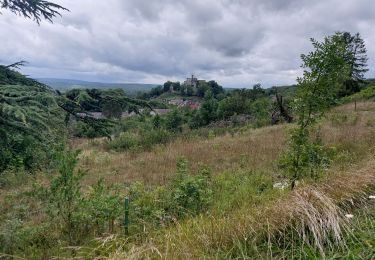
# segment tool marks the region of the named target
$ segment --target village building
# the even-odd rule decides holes
[[[181,99],[173,99],[169,101],[168,100],[168,104],[176,106],[179,108],[189,107],[189,108],[194,110],[199,108],[200,107],[200,103],[197,101]]]

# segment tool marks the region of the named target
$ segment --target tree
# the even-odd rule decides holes
[[[96,90],[85,90],[71,91],[65,96],[34,80],[26,77],[13,69],[18,63],[11,66],[0,66],[0,173],[8,169],[22,168],[28,170],[39,168],[53,158],[53,152],[59,150],[63,144],[67,135],[67,126],[72,118],[83,123],[95,135],[110,137],[110,131],[114,122],[104,119],[96,119],[89,116],[88,111],[97,111],[105,104],[118,104],[122,107],[116,110],[117,114],[124,108],[132,105],[136,108],[141,107],[148,107],[152,109],[147,102],[126,97],[124,92],[113,90],[100,91]]]
[[[345,58],[350,67],[349,74],[349,78],[353,80],[360,81],[364,80],[364,73],[368,72],[367,65],[368,60],[366,52],[367,52],[364,41],[361,37],[359,32],[352,36],[348,31],[343,33],[337,33],[343,37],[346,45],[347,56]]]
[[[293,116],[291,116],[288,110],[288,107],[284,104],[283,97],[283,96],[276,91],[275,94],[276,97],[275,108],[274,112],[272,114],[272,124],[276,124],[277,123],[283,118],[284,121],[290,123],[293,121]]]
[[[181,86],[180,82],[173,82],[172,87],[173,91],[180,91]]]
[[[204,98],[204,101],[201,106],[198,112],[198,117],[197,117],[200,121],[200,125],[203,126],[207,125],[216,120],[217,118],[218,104],[217,100],[213,97],[213,95],[211,91],[207,91]]]
[[[360,91],[360,84],[364,82],[364,74],[368,71],[367,66],[368,57],[367,57],[365,44],[359,33],[352,35],[348,32],[338,32],[337,35],[342,38],[346,46],[346,50],[344,58],[349,67],[349,73],[348,77],[339,93],[339,96],[346,96]]]
[[[43,160],[52,155],[53,148],[59,143],[64,135],[64,131],[61,127],[63,120],[63,115],[55,98],[53,91],[46,86],[15,71],[13,69],[26,64],[22,61],[6,66],[0,65],[0,138],[1,142],[0,151],[0,173],[9,168],[19,167],[29,169],[38,167]],[[33,19],[39,24],[43,18],[51,22],[56,15],[60,15],[59,10],[69,10],[61,6],[47,1],[39,0],[0,0],[0,9],[7,9],[16,14],[24,16],[26,18]]]
[[[45,160],[52,156],[54,150],[58,148],[66,133],[64,126],[64,113],[60,109],[55,96],[56,94],[49,88],[16,72],[5,66],[0,66],[0,167],[0,173],[9,168],[24,168],[28,170],[39,167]]]
[[[194,90],[192,86],[187,86],[186,89],[186,95],[189,96],[193,96],[194,92]]]
[[[196,93],[198,97],[204,97],[204,96],[206,92],[206,91],[210,90],[210,87],[207,82],[199,82],[197,88],[197,93]]]
[[[219,85],[216,81],[212,80],[207,83],[210,89],[211,90],[214,97],[218,97],[216,96],[222,93],[224,93],[224,91],[223,87]]]
[[[322,117],[327,108],[333,104],[339,90],[350,75],[350,67],[346,59],[347,47],[343,37],[339,34],[334,35],[325,37],[323,42],[319,42],[311,38],[311,40],[314,50],[306,55],[301,55],[304,70],[303,77],[297,79],[298,83],[295,97],[294,108],[297,118],[297,123],[298,127],[291,132],[291,136],[289,149],[282,157],[281,163],[292,180],[292,188],[294,188],[296,181],[304,177],[310,177],[317,178],[323,166],[328,163],[328,151],[324,148],[319,139],[311,140],[310,135],[312,127],[316,124],[317,120]]]
[[[232,95],[227,97],[219,102],[218,107],[218,114],[220,118],[228,118],[236,114],[248,114],[250,106],[251,100],[246,97],[239,92],[235,91]]]
[[[149,99],[150,97],[161,96],[159,95],[163,94],[163,86],[158,86],[156,87],[151,89],[150,93],[149,94]]]
[[[166,127],[167,129],[175,132],[180,131],[182,131],[181,124],[182,126],[183,120],[183,119],[180,113],[177,109],[174,109],[173,111],[167,114],[165,121]]]
[[[249,93],[250,93],[250,98],[254,101],[259,98],[265,96],[265,91],[261,86],[261,84],[257,83],[259,84],[255,84],[252,89]]]
[[[120,103],[114,102],[104,102],[104,103],[102,106],[102,111],[104,116],[108,118],[113,118],[120,119],[122,115],[122,107]]]
[[[168,92],[168,91],[172,90],[172,88],[173,82],[169,81],[168,81],[166,82],[165,82],[163,86],[163,90],[164,92]]]
[[[67,11],[69,10],[57,4],[50,2],[42,0],[0,0],[0,8],[7,9],[16,14],[22,16],[26,18],[35,20],[39,24],[43,18],[44,19],[50,22],[53,22],[52,19],[57,16],[61,16],[60,11]]]
[[[349,76],[350,67],[346,59],[346,43],[340,35],[336,34],[325,38],[323,42],[319,42],[313,39],[310,39],[315,50],[306,55],[300,55],[303,62],[302,68],[305,68],[302,78],[297,78],[298,86],[296,92],[296,112],[299,117],[298,122],[301,127],[306,127],[315,122],[317,118],[321,117],[327,108],[334,103],[337,93]]]

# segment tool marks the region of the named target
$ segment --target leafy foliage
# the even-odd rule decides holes
[[[26,18],[35,20],[39,24],[43,18],[52,23],[52,19],[57,16],[61,16],[60,11],[67,11],[69,10],[57,4],[43,0],[0,0],[0,8],[7,9],[16,14],[22,16]]]
[[[312,44],[315,50],[307,55],[301,55],[304,71],[303,77],[297,79],[299,84],[296,91],[295,102],[295,110],[299,118],[297,123],[303,128],[314,123],[316,119],[320,118],[328,107],[334,103],[338,91],[348,77],[349,67],[345,59],[346,45],[341,36],[335,34],[335,35],[327,37],[321,42],[311,39]]]
[[[140,100],[127,97],[123,89],[110,89],[106,90],[94,89],[73,89],[66,92],[64,96],[76,105],[79,106],[82,111],[91,112],[103,112],[110,117],[119,117],[122,111],[139,112],[140,108],[146,107],[152,110],[152,108],[147,101]]]
[[[206,94],[205,99],[198,111],[196,112],[194,116],[190,122],[190,126],[193,128],[204,126],[205,126],[218,119],[217,113],[218,107],[218,101],[214,98],[213,98],[212,94],[209,90]]]
[[[62,154],[59,158],[59,175],[51,182],[50,193],[50,202],[55,210],[51,212],[54,218],[58,218],[62,220],[64,233],[68,236],[69,245],[73,245],[75,238],[74,236],[75,230],[79,228],[79,215],[80,203],[82,199],[80,181],[83,176],[83,172],[79,171],[76,175],[74,171],[77,161],[78,152],[69,152]]]
[[[53,157],[54,151],[59,150],[63,145],[68,132],[67,126],[72,123],[74,128],[73,132],[78,136],[105,136],[109,137],[115,122],[105,119],[98,119],[88,115],[88,112],[108,108],[106,112],[112,116],[117,116],[119,109],[114,109],[117,103],[122,109],[137,110],[141,107],[148,107],[152,109],[148,103],[144,101],[128,98],[122,90],[110,90],[106,91],[94,90],[72,90],[63,95],[36,81],[26,77],[12,69],[23,64],[22,62],[6,66],[0,66],[0,141],[0,172],[12,168],[23,168],[30,170],[46,165]],[[70,119],[74,119],[73,124]]]
[[[284,153],[280,159],[280,165],[283,170],[288,173],[293,182],[304,177],[314,179],[314,180],[318,179],[331,163],[332,159],[335,154],[335,149],[331,147],[327,147],[323,145],[319,137],[311,140],[306,132],[303,132],[299,129],[294,129],[291,134],[291,139],[289,145],[289,149],[287,153]]]
[[[349,67],[349,77],[344,83],[341,89],[338,94],[340,96],[347,96],[360,91],[361,87],[365,81],[364,78],[364,74],[368,71],[367,67],[367,63],[368,59],[367,57],[365,44],[359,33],[352,35],[348,32],[340,32],[335,34],[342,37],[345,43],[346,47],[345,60]]]
[[[99,234],[107,231],[111,233],[114,232],[114,228],[115,222],[121,216],[122,210],[121,202],[121,198],[118,191],[111,186],[107,187],[104,183],[103,179],[99,179],[98,183],[91,187],[89,195],[84,199],[83,204],[83,210],[85,214],[87,214],[90,223],[94,223],[93,229],[97,231]],[[107,227],[107,230],[104,228]]]
[[[14,71],[4,66],[0,66],[0,80],[6,84],[0,84],[0,140],[1,144],[0,151],[1,157],[0,172],[10,167],[23,167],[29,170],[39,166],[49,157],[51,157],[53,149],[59,146],[65,136],[65,132],[62,127],[64,120],[64,114],[60,109],[56,101],[54,92],[47,87],[33,80],[29,79]],[[29,84],[27,85],[8,85],[10,84]]]
[[[163,84],[163,86],[158,86],[154,88],[148,93],[141,93],[138,98],[147,99],[154,98],[160,96],[165,93],[172,92],[180,95],[185,97],[188,96],[188,97],[193,96],[204,97],[207,91],[211,91],[212,95],[216,98],[220,97],[220,95],[224,95],[224,91],[223,87],[219,85],[216,81],[212,80],[207,82],[203,81],[199,81],[195,90],[191,86],[187,86],[178,82],[174,82],[168,81]]]
[[[183,119],[180,113],[177,109],[174,109],[172,112],[168,113],[165,119],[165,121],[166,129],[171,130],[169,131],[176,132],[181,131],[181,126],[183,122]]]
[[[67,151],[59,155],[59,167],[58,174],[51,182],[50,187],[46,188],[41,187],[34,193],[39,196],[41,200],[47,203],[46,211],[49,217],[54,220],[57,226],[56,228],[69,245],[75,245],[93,232],[102,233],[106,231],[110,232],[114,232],[114,224],[121,214],[121,199],[118,191],[111,186],[107,187],[101,178],[95,185],[89,187],[89,192],[85,195],[82,193],[81,182],[85,174],[84,172],[76,168],[78,151]]]
[[[361,100],[374,100],[375,98],[375,84],[373,83],[370,84],[364,88],[359,92],[353,95],[342,98],[341,101],[344,102],[354,101]]]
[[[298,83],[295,97],[294,108],[298,118],[297,121],[298,128],[292,131],[289,149],[283,157],[282,164],[286,170],[292,181],[292,189],[296,180],[309,176],[316,177],[318,173],[328,161],[324,147],[320,143],[311,140],[310,135],[312,128],[323,115],[326,110],[334,103],[338,92],[349,76],[350,66],[347,62],[347,46],[345,41],[341,34],[335,34],[324,38],[324,42],[319,42],[313,39],[310,39],[315,50],[306,55],[301,55],[304,70],[303,77],[297,79]]]
[[[176,175],[170,184],[153,190],[147,190],[142,183],[138,182],[134,183],[130,189],[130,197],[132,208],[133,230],[138,233],[144,227],[152,228],[159,226],[165,226],[170,224],[179,219],[189,216],[193,216],[204,212],[212,202],[212,186],[210,172],[207,168],[201,168],[197,174],[191,177],[188,173],[187,161],[181,157],[177,162],[177,171]]]

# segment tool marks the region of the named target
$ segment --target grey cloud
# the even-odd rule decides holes
[[[219,23],[212,26],[207,27],[201,30],[199,36],[199,42],[207,48],[215,49],[217,51],[227,56],[241,56],[246,54],[251,51],[252,47],[262,39],[263,35],[262,29],[259,25],[243,24],[238,21],[224,23]]]
[[[374,77],[375,37],[375,29],[372,25],[375,21],[375,6],[371,0],[322,0],[318,1],[296,0],[169,0],[152,1],[148,0],[110,0],[104,1],[82,0],[55,0],[72,11],[56,19],[54,24],[43,22],[41,26],[5,11],[0,17],[0,34],[3,35],[0,51],[0,63],[8,63],[26,59],[31,63],[23,71],[34,77],[69,77],[88,80],[147,82],[160,83],[167,79],[182,80],[187,75],[194,73],[201,77],[217,80],[226,86],[246,87],[258,82],[268,86],[294,83],[296,78],[301,73],[299,55],[308,51],[311,47],[309,37],[321,38],[338,30],[347,30],[362,33],[367,45],[370,70],[367,76]]]

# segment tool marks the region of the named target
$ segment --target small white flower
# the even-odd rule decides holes
[[[354,215],[352,214],[347,214],[344,216],[350,219],[354,217]]]

